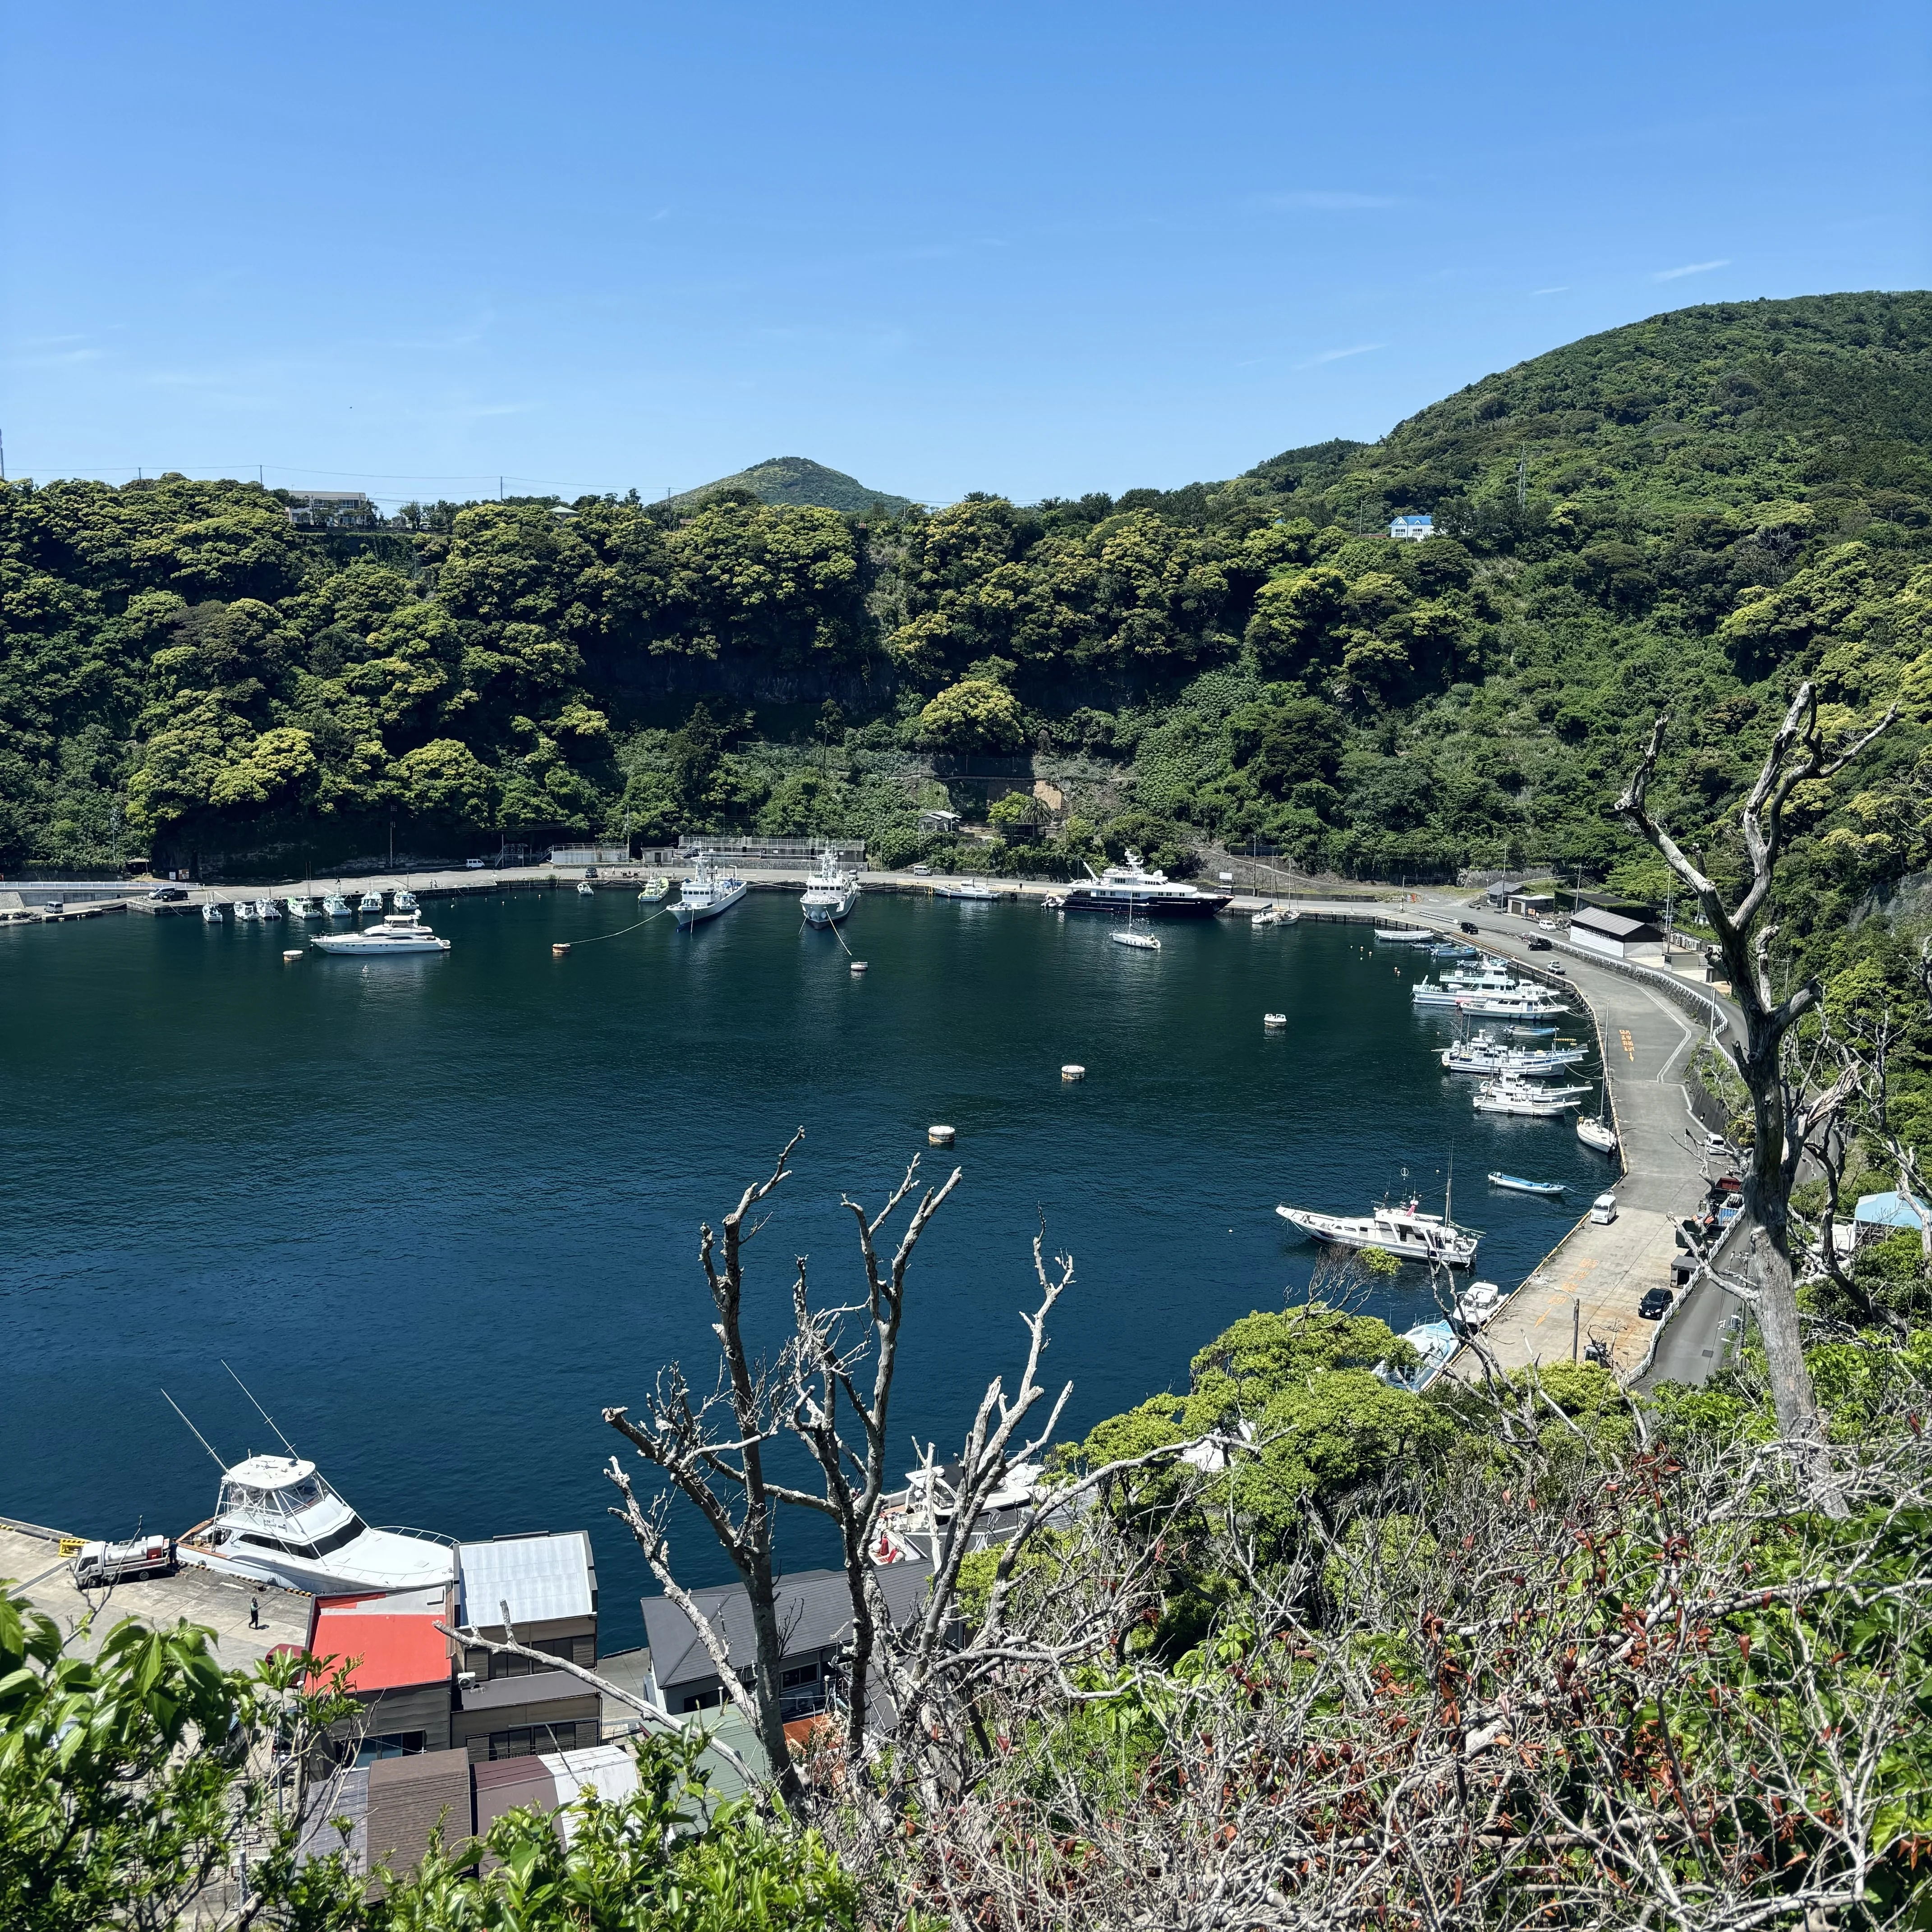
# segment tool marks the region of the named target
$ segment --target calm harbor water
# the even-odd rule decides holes
[[[188,1526],[212,1504],[215,1470],[161,1398],[164,1386],[226,1456],[274,1445],[219,1364],[224,1357],[370,1522],[414,1523],[466,1536],[588,1525],[597,1540],[610,1647],[642,1640],[633,1604],[648,1579],[606,1508],[604,1404],[640,1403],[661,1364],[681,1355],[708,1382],[710,1311],[694,1244],[800,1124],[808,1136],[751,1258],[759,1328],[782,1337],[794,1255],[807,1253],[820,1296],[854,1293],[857,1268],[841,1192],[876,1205],[915,1153],[938,1178],[956,1160],[965,1178],[921,1247],[896,1415],[901,1435],[954,1444],[990,1376],[1018,1372],[1037,1225],[1078,1270],[1055,1321],[1048,1376],[1075,1383],[1065,1434],[1186,1378],[1190,1355],[1229,1320],[1300,1289],[1316,1256],[1272,1212],[1280,1199],[1355,1214],[1408,1172],[1435,1206],[1453,1154],[1457,1218],[1487,1229],[1476,1274],[1514,1286],[1601,1182],[1566,1123],[1480,1119],[1436,1058],[1447,1024],[1413,1014],[1407,988],[1425,965],[1340,925],[1253,931],[1241,920],[1169,928],[1157,956],[1110,944],[1107,924],[1010,906],[868,896],[846,928],[862,978],[832,934],[800,928],[794,896],[760,892],[691,936],[665,919],[556,960],[549,946],[626,926],[642,909],[618,895],[542,894],[427,908],[454,950],[436,959],[279,958],[298,932],[131,916],[0,934],[0,1511],[94,1534]],[[1434,1313],[1421,1272],[1407,1269],[1375,1304],[1397,1330]],[[1568,1209],[1485,1187],[1496,1168],[1572,1184]],[[694,1525],[674,1553],[694,1581],[717,1578],[721,1562]],[[954,1150],[925,1148],[934,1121],[958,1129]],[[1285,1034],[1263,1036],[1267,1009],[1290,1016]]]

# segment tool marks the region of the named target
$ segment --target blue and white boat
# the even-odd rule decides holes
[[[1561,1196],[1565,1190],[1566,1184],[1560,1182],[1540,1182],[1493,1170],[1488,1174],[1487,1178],[1490,1185],[1501,1189],[1541,1196]]]
[[[1438,1320],[1414,1324],[1400,1338],[1415,1350],[1420,1359],[1414,1368],[1405,1371],[1396,1370],[1385,1362],[1378,1366],[1374,1372],[1392,1386],[1419,1394],[1429,1387],[1441,1374],[1460,1347],[1460,1340],[1449,1321]]]

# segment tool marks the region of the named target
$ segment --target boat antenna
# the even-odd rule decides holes
[[[218,1466],[225,1474],[227,1466],[164,1388],[160,1390],[164,1398]]]
[[[292,1457],[299,1460],[298,1452],[274,1421],[224,1358],[220,1364],[234,1380],[286,1449]]]

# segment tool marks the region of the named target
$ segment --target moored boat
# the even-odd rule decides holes
[[[1386,928],[1378,926],[1372,928],[1376,939],[1387,944],[1434,946],[1439,937],[1434,931],[1426,928]]]
[[[216,924],[223,923],[223,916],[220,905],[214,901],[205,902],[201,908],[201,916],[206,923]]]
[[[650,876],[637,896],[640,902],[647,903],[660,903],[668,896],[670,883],[667,877],[659,874]]]
[[[370,890],[364,892],[360,897],[358,910],[363,914],[381,914],[384,909],[382,897],[379,891]]]
[[[451,950],[452,942],[438,936],[422,922],[417,913],[392,913],[379,922],[352,932],[316,935],[310,942],[314,947],[330,953],[368,957],[396,955],[446,952]]]
[[[284,916],[282,909],[272,898],[262,897],[254,902],[256,917],[265,921],[279,920]]]
[[[818,926],[834,926],[848,915],[860,891],[856,878],[842,868],[833,851],[828,848],[820,852],[816,868],[800,901],[805,922]]]
[[[578,896],[593,898],[596,895],[596,887],[586,879],[578,881],[576,890]]]
[[[694,856],[692,876],[682,887],[679,901],[673,908],[674,920],[680,929],[690,929],[698,922],[716,916],[737,903],[748,890],[746,881],[728,874],[718,874],[710,854],[700,851]]]
[[[1310,1238],[1334,1245],[1357,1250],[1377,1250],[1399,1258],[1463,1268],[1472,1265],[1480,1238],[1479,1231],[1460,1228],[1446,1212],[1441,1216],[1423,1212],[1418,1197],[1412,1196],[1396,1204],[1381,1202],[1366,1216],[1335,1216],[1282,1204],[1276,1207],[1276,1214]]]
[[[1374,1372],[1391,1384],[1418,1394],[1428,1388],[1442,1373],[1460,1347],[1460,1340],[1450,1322],[1439,1320],[1414,1324],[1400,1338],[1415,1351],[1420,1360],[1412,1369],[1398,1370],[1385,1362],[1378,1365]]]
[[[1206,892],[1186,882],[1169,880],[1163,872],[1146,870],[1139,853],[1129,848],[1122,865],[1111,866],[1096,876],[1088,866],[1090,883],[1072,886],[1062,898],[1059,908],[1069,912],[1101,912],[1118,916],[1152,918],[1208,917],[1220,912],[1229,902],[1232,894]]]
[[[1140,933],[1130,928],[1109,934],[1108,937],[1116,944],[1140,950],[1160,952],[1162,949],[1160,939],[1153,934]]]
[[[932,897],[968,902],[992,902],[1002,896],[980,881],[969,880],[958,882],[942,882],[934,884],[931,890]]]
[[[418,909],[419,902],[417,896],[406,888],[396,890],[393,896],[394,910],[399,911],[414,911]]]
[[[255,901],[244,898],[237,900],[233,905],[233,915],[237,922],[251,922],[258,920],[260,916]]]
[[[310,895],[290,895],[286,896],[284,902],[290,918],[304,920],[319,916],[321,910],[318,901]]]
[[[1498,1171],[1491,1171],[1486,1177],[1490,1185],[1503,1190],[1546,1197],[1561,1196],[1564,1192],[1567,1184],[1561,1182],[1539,1182]]]
[[[1473,1105],[1476,1112],[1526,1118],[1550,1118],[1561,1117],[1573,1103],[1570,1099],[1551,1095],[1522,1082],[1498,1080],[1484,1084],[1474,1097]]]
[[[326,896],[323,902],[323,911],[330,918],[345,918],[351,916],[351,909],[346,898],[340,892],[332,892]]]

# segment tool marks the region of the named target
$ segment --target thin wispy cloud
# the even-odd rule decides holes
[[[1394,208],[1400,204],[1397,197],[1347,191],[1304,190],[1271,194],[1258,197],[1258,206],[1269,208],[1342,212]]]
[[[1378,342],[1358,345],[1326,351],[1293,366],[1298,370],[1305,370],[1378,350],[1388,346],[1386,343]]]
[[[1658,282],[1667,282],[1720,268],[1730,265],[1730,258],[1720,258],[1716,260],[1681,266],[1654,273],[1650,279]]]
[[[1538,289],[1532,292],[1533,296],[1539,297],[1568,292],[1570,285],[1557,285],[1552,286]]]

